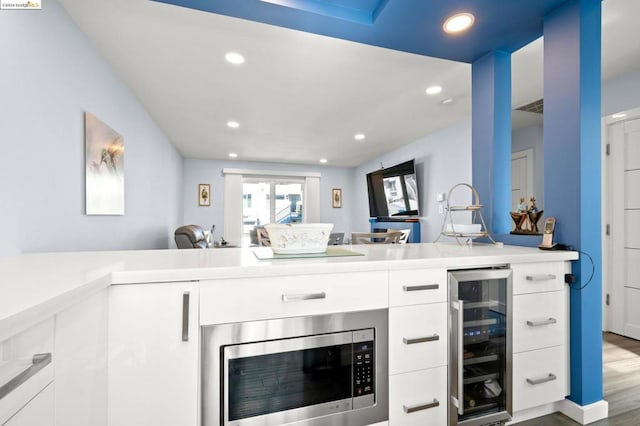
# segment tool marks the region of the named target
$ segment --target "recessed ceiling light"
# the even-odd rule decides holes
[[[455,101],[454,100],[453,98],[448,98],[441,101],[442,106],[443,105],[446,105],[451,104]]]
[[[230,63],[235,65],[239,65],[244,63],[245,62],[245,58],[241,54],[234,52],[228,52],[225,56],[225,60]]]
[[[617,114],[613,114],[611,117],[615,119],[626,117],[628,115],[625,113],[615,113]]]
[[[366,135],[362,133],[359,133],[354,135],[354,139],[360,141],[365,139],[366,137]]]
[[[236,121],[228,121],[227,124],[228,127],[233,128],[237,128],[241,125]]]
[[[434,95],[438,94],[442,92],[442,87],[440,86],[430,86],[425,90],[426,94],[430,95]]]
[[[323,163],[327,163],[328,160],[325,158],[321,158],[319,161],[319,162],[325,164]]]
[[[471,13],[459,13],[447,18],[443,25],[443,30],[448,33],[459,33],[464,31],[470,28],[474,24],[475,18]]]
[[[237,158],[238,156],[238,154],[233,152],[231,153],[230,153],[227,155],[231,158]]]

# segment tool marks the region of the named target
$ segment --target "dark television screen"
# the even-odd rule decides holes
[[[367,174],[367,183],[369,199],[370,217],[386,217],[419,216],[419,204],[417,182],[414,164],[414,159],[388,168],[384,168]]]

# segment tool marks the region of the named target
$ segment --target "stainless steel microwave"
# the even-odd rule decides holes
[[[204,426],[264,426],[289,424],[310,425],[366,425],[388,420],[387,352],[387,310],[378,310],[217,325],[203,327],[202,410]]]

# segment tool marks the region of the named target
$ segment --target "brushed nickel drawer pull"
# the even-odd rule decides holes
[[[531,384],[532,385],[536,385],[545,383],[556,380],[557,376],[549,372],[548,376],[540,379],[532,379],[528,378],[526,379],[527,383]]]
[[[416,291],[431,290],[435,290],[439,289],[439,284],[427,284],[423,285],[404,285],[403,287],[403,291],[407,292]]]
[[[183,342],[189,342],[189,328],[190,292],[184,292],[182,302],[182,336],[181,338]]]
[[[537,275],[527,275],[526,278],[527,281],[543,281],[552,280],[556,279],[556,275],[552,274],[539,274]]]
[[[441,404],[439,402],[435,397],[432,402],[424,404],[410,405],[412,406],[403,405],[403,409],[405,413],[409,414],[415,412],[428,409],[437,407]]]
[[[17,388],[23,383],[43,368],[51,363],[52,357],[52,353],[42,353],[38,354],[34,354],[31,360],[31,364],[28,366],[21,372],[6,382],[0,385],[0,400],[1,400]]]
[[[326,292],[318,292],[320,293],[297,294],[282,294],[282,302],[287,302],[298,301],[318,299],[326,299]]]
[[[545,320],[531,321],[526,321],[526,324],[531,327],[536,327],[545,325],[556,324],[557,320],[551,317]]]
[[[432,336],[428,336],[415,338],[409,338],[403,337],[403,343],[408,345],[413,344],[428,342],[434,341],[438,341],[439,339],[439,335],[437,334],[433,334]]]

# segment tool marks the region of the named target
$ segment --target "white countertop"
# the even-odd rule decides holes
[[[341,247],[363,253],[365,256],[259,260],[250,248],[233,248],[215,249],[82,252],[25,254],[0,260],[0,341],[5,339],[113,284],[144,283],[175,281],[208,280],[243,277],[256,277],[356,271],[406,269],[425,267],[464,268],[516,263],[574,260],[578,258],[577,252],[557,251],[543,251],[528,247],[482,245],[462,246],[446,243],[425,243],[397,245],[346,245]]]

